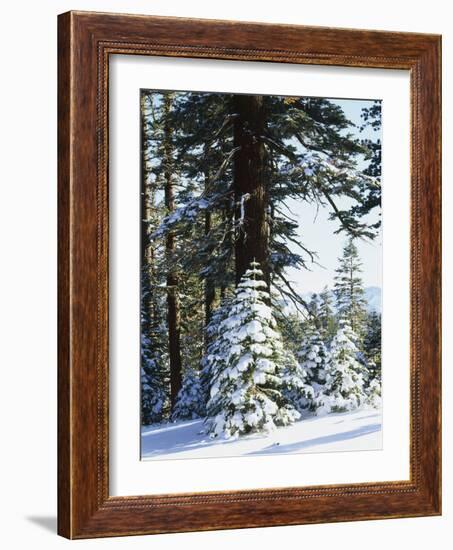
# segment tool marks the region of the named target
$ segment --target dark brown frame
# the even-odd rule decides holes
[[[78,538],[249,527],[433,515],[441,514],[441,382],[440,363],[441,245],[440,236],[441,168],[440,81],[441,37],[434,35],[353,30],[81,12],[69,12],[59,16],[59,117],[58,138],[59,160],[59,302],[58,397],[59,401],[58,532],[67,538]],[[108,68],[110,54],[130,54],[367,67],[410,70],[411,86],[411,423],[410,481],[148,496],[110,497],[108,487]]]

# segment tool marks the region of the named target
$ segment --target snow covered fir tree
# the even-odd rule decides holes
[[[178,394],[177,399],[172,414],[172,420],[185,419],[191,419],[203,417],[205,410],[201,383],[199,373],[190,367],[185,369],[182,384],[182,386]]]
[[[287,425],[299,418],[299,414],[284,396],[283,387],[298,384],[298,380],[292,380],[295,374],[289,365],[290,360],[285,356],[280,335],[276,329],[277,324],[269,304],[270,298],[262,272],[257,262],[251,262],[250,267],[244,274],[236,288],[224,319],[220,324],[218,337],[223,341],[219,346],[222,352],[218,359],[218,364],[215,375],[211,378],[209,399],[207,405],[207,430],[212,436],[230,438],[257,431],[271,431],[277,426]]]
[[[298,354],[298,359],[302,367],[306,373],[306,380],[316,393],[322,388],[326,381],[326,372],[330,359],[330,353],[318,330],[314,328],[313,332],[309,331],[304,341]]]
[[[339,266],[336,271],[334,291],[337,307],[337,313],[342,319],[347,320],[356,340],[363,336],[366,311],[366,302],[364,298],[364,291],[361,277],[362,269],[362,264],[359,257],[357,248],[352,237],[351,237],[343,248],[343,253],[339,261]]]
[[[322,414],[333,412],[342,412],[354,410],[364,404],[366,400],[364,374],[364,367],[357,359],[358,350],[356,346],[357,336],[351,328],[348,320],[340,318],[338,330],[330,345],[330,360],[326,370],[326,377],[324,387],[317,399],[317,413]]]
[[[370,274],[379,272],[380,255],[381,165],[381,107],[379,101],[231,94],[141,90],[141,393],[142,457],[164,456],[166,452],[195,458],[238,448],[245,441],[252,452],[287,452],[305,449],[310,441],[336,441],[337,436],[325,430],[341,430],[330,418],[344,414],[360,428],[367,420],[364,411],[372,409],[380,417],[382,382],[380,288]],[[307,436],[312,427],[319,427],[319,438]]]

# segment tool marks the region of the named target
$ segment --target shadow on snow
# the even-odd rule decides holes
[[[381,431],[380,413],[365,414],[369,411],[359,411],[355,413],[338,413],[324,417],[317,417],[309,414],[291,426],[280,428],[270,434],[253,434],[235,440],[211,439],[208,435],[203,433],[204,421],[201,419],[164,424],[142,428],[142,458],[147,459],[164,459],[170,455],[175,455],[186,452],[203,452],[199,457],[208,457],[210,450],[218,449],[214,456],[236,456],[284,453],[309,452],[314,448],[327,446],[326,450],[337,450],[331,448],[345,441],[352,441]],[[336,429],[337,424],[342,424],[343,431]],[[219,455],[219,446],[224,447],[224,451]],[[362,422],[361,426],[355,427],[353,423]],[[370,419],[375,419],[375,423],[370,423]],[[318,452],[323,452],[322,447]]]
[[[283,445],[271,445],[263,449],[249,453],[251,455],[282,453],[292,453],[309,449],[310,447],[348,440],[354,439],[359,437],[377,432],[381,430],[381,424],[371,424],[350,431],[327,435],[325,436],[314,438],[304,441]]]

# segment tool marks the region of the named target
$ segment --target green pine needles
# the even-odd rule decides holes
[[[283,345],[271,307],[269,293],[258,263],[253,261],[239,283],[223,320],[220,324],[215,345],[217,352],[217,368],[212,380],[207,408],[207,431],[214,437],[235,438],[243,434],[272,430],[277,426],[287,425],[299,418],[299,414],[285,397],[283,377],[288,362],[284,355]]]

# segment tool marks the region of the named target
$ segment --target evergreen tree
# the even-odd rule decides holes
[[[206,409],[210,396],[211,384],[213,380],[217,379],[222,370],[226,368],[226,360],[228,349],[228,342],[224,337],[224,332],[222,328],[223,321],[228,317],[231,304],[231,300],[229,296],[225,296],[218,307],[212,313],[210,321],[205,330],[208,344],[204,355],[201,361],[201,372],[200,376],[204,405]]]
[[[180,420],[200,418],[200,417],[204,416],[205,410],[203,395],[199,374],[195,369],[188,367],[184,372],[182,386],[179,392],[172,414],[172,420]]]
[[[207,324],[214,307],[217,289],[226,288],[234,282],[234,200],[232,184],[232,159],[234,154],[232,143],[232,119],[228,114],[228,105],[230,98],[229,94],[199,93],[190,92],[177,94],[172,115],[176,157],[175,162],[185,184],[178,189],[177,199],[178,207],[174,213],[169,215],[156,233],[156,238],[162,238],[172,230],[184,244],[179,250],[178,262],[182,272],[197,274],[205,283],[204,310]]]
[[[176,235],[170,230],[166,235],[165,242],[165,247],[167,271],[167,315],[169,346],[170,372],[170,392],[172,408],[174,407],[182,384],[182,365],[180,341],[180,319],[179,276],[175,259],[176,247]],[[166,210],[168,214],[173,213],[176,208],[175,185],[174,156],[173,128],[171,115],[174,93],[166,92],[163,99],[163,174],[165,185],[164,189]]]
[[[264,273],[264,280],[270,287],[269,242],[269,233],[268,200],[270,169],[268,149],[265,144],[263,136],[268,132],[266,110],[266,100],[264,96],[240,94],[232,96],[232,109],[234,113],[233,132],[233,145],[235,152],[233,160],[233,186],[236,209],[235,214],[236,225],[235,248],[235,279],[237,285],[249,267],[252,261],[258,261]]]
[[[315,330],[314,332],[305,339],[298,354],[298,358],[307,375],[307,383],[311,386],[315,388],[315,391],[319,391],[320,387],[325,384],[326,378],[326,371],[330,359],[330,355],[321,337],[319,332]]]
[[[167,330],[165,318],[160,314],[164,311],[163,296],[159,296],[153,286],[150,272],[146,265],[142,269],[141,289],[141,368],[141,423],[146,425],[168,419],[170,409],[169,390],[169,363],[167,341]]]
[[[308,306],[309,320],[312,325],[314,330],[318,330],[320,327],[320,302],[318,294],[312,293]]]
[[[336,270],[334,293],[336,298],[337,314],[340,319],[347,320],[352,330],[356,335],[359,341],[362,338],[363,334],[366,311],[366,304],[361,276],[362,270],[362,265],[354,241],[351,237],[347,242],[343,249],[343,254],[339,261],[339,266]]]
[[[363,347],[370,381],[377,380],[380,384],[381,378],[381,315],[375,311],[373,311],[368,314],[366,324],[366,331],[363,343]]]
[[[357,338],[346,320],[341,320],[339,328],[331,344],[331,357],[326,369],[326,380],[323,393],[317,399],[317,415],[332,412],[343,412],[357,409],[365,403],[366,397],[364,388],[363,367],[356,359],[357,349],[355,342]]]
[[[212,373],[210,396],[207,406],[207,431],[214,437],[235,438],[243,434],[271,430],[277,426],[289,424],[299,417],[299,413],[288,403],[283,394],[281,374],[285,370],[281,337],[276,330],[276,322],[271,309],[269,293],[261,271],[257,262],[252,262],[249,269],[244,274],[236,289],[227,313],[219,328],[222,340],[219,346],[221,367]]]
[[[142,425],[148,425],[156,422],[160,422],[168,418],[170,405],[168,388],[169,382],[168,356],[165,345],[165,333],[162,329],[156,334],[148,336],[142,333],[141,338],[141,421]]]
[[[379,220],[374,224],[370,224],[370,228],[378,230],[380,226],[381,213],[380,209],[381,201],[381,177],[382,155],[382,146],[380,138],[372,139],[361,139],[362,146],[366,149],[365,161],[369,162],[363,173],[372,176],[374,180],[372,184],[363,182],[360,184],[363,200],[361,204],[357,204],[353,208],[354,213],[361,215],[364,212],[379,207]],[[359,130],[363,131],[366,127],[370,127],[375,133],[380,132],[382,123],[382,100],[375,100],[370,108],[363,108],[362,115],[363,123]]]
[[[174,407],[179,399],[182,374],[182,349],[185,368],[196,371],[203,352],[201,378],[203,399],[215,403],[207,394],[207,388],[234,366],[223,317],[214,330],[215,305],[242,280],[253,258],[259,259],[266,289],[275,288],[287,304],[290,300],[305,320],[272,310],[268,292],[262,298],[283,332],[284,352],[275,347],[275,377],[280,379],[278,391],[283,401],[290,388],[305,383],[306,375],[294,368],[293,345],[301,339],[290,336],[317,326],[325,339],[325,319],[320,300],[318,311],[310,316],[308,307],[286,276],[288,268],[306,268],[317,254],[305,247],[298,233],[298,224],[286,207],[288,199],[331,208],[331,217],[338,222],[338,230],[355,237],[363,236],[373,238],[379,228],[379,223],[371,226],[362,220],[370,210],[380,204],[380,160],[363,171],[360,167],[372,149],[348,133],[352,125],[338,105],[326,99],[267,96],[237,96],[228,94],[156,92],[144,91],[142,95],[144,180],[142,217],[148,225],[143,233],[144,263],[149,269],[143,280],[149,290],[144,314],[142,356],[158,351],[153,360],[160,366],[147,372],[160,373],[143,380],[144,395],[168,376],[168,363],[171,367],[171,397]],[[158,336],[153,327],[156,322],[170,335],[166,347],[167,355],[160,353]],[[338,205],[345,197],[352,206],[344,211]],[[231,305],[222,304],[222,314],[229,318]],[[331,319],[327,323],[330,337],[334,328]]]
[[[162,223],[159,233],[163,235],[171,232],[184,238],[201,219],[204,225],[209,211],[209,224],[190,245],[190,253],[183,247],[185,269],[196,271],[206,278],[209,298],[206,302],[208,309],[212,306],[212,282],[219,277],[228,284],[232,281],[238,282],[253,258],[259,259],[268,285],[272,281],[285,298],[305,306],[302,299],[285,275],[286,267],[305,268],[315,255],[303,245],[297,232],[298,224],[284,208],[285,201],[292,199],[330,207],[332,218],[339,222],[339,230],[355,236],[373,237],[377,232],[360,219],[369,211],[362,203],[368,195],[366,191],[375,178],[358,169],[358,161],[367,151],[348,131],[351,125],[340,107],[328,100],[317,98],[291,98],[285,97],[187,93],[178,95],[174,123],[179,130],[175,136],[178,168],[184,179],[191,182],[189,191],[185,190],[181,206]],[[346,196],[361,210],[342,210],[336,202]]]
[[[307,371],[302,364],[298,362],[294,354],[288,348],[283,348],[281,355],[280,363],[283,367],[281,376],[282,380],[282,393],[288,402],[294,409],[300,413],[305,410],[313,406],[315,395],[313,387],[308,382],[308,378]]]
[[[156,226],[156,218],[165,218],[157,213],[163,212],[166,218],[175,211],[178,205],[176,190],[180,175],[175,162],[175,142],[173,117],[175,98],[175,92],[157,92],[142,91],[141,100],[142,128],[142,180],[143,184],[142,201],[142,247],[146,249],[143,254],[143,264],[156,273],[165,273],[165,279],[153,282],[155,288],[166,287],[166,322],[168,338],[168,353],[170,368],[170,399],[173,407],[181,386],[182,378],[180,308],[179,286],[180,280],[177,260],[179,244],[176,235],[173,231],[167,232],[161,241],[155,239],[155,234],[163,220]]]
[[[159,267],[163,261],[163,253],[151,242],[150,235],[160,224],[162,216],[157,200],[158,184],[156,180],[152,132],[155,115],[150,94],[143,93],[141,97],[142,132],[141,136],[142,168],[142,192],[141,211],[142,227],[141,250],[141,362],[141,423],[146,425],[167,420],[170,412],[169,389],[169,365],[166,316],[165,311],[165,294],[160,290],[165,280]]]
[[[296,355],[299,350],[299,343],[304,337],[307,331],[306,327],[307,321],[304,322],[298,314],[294,312],[288,312],[278,306],[273,300],[272,304],[275,318],[277,322],[279,332],[281,334],[285,349],[287,349]]]
[[[379,380],[373,379],[369,385],[367,389],[367,395],[366,402],[369,407],[376,409],[380,409],[382,405],[381,388],[381,384]]]
[[[326,285],[323,290],[319,295],[319,311],[320,335],[324,342],[330,342],[336,331],[336,324],[332,306],[332,295],[331,290],[330,292]]]
[[[204,325],[205,319],[202,305],[204,300],[204,288],[203,281],[199,278],[187,273],[182,273],[179,275],[180,303],[180,339],[184,369],[190,368],[198,371],[204,352]]]

